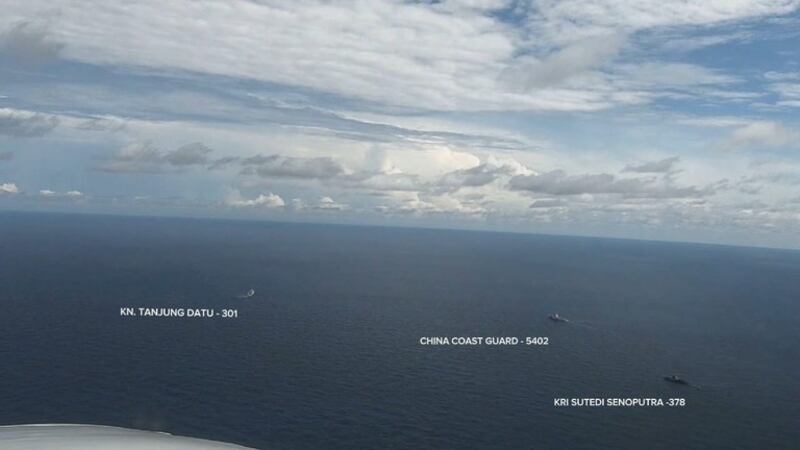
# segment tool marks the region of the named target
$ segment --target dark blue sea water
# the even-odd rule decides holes
[[[0,217],[0,424],[56,422],[104,424],[149,429],[238,443],[264,449],[800,449],[800,252],[700,245],[511,234],[224,221],[3,213]],[[554,397],[683,397],[688,404],[681,408],[554,408]],[[549,336],[549,347],[425,347],[418,344],[420,336]],[[238,308],[238,320],[120,318],[119,308],[127,306]],[[661,376],[677,372],[699,386],[695,388],[667,384]],[[554,311],[574,321],[561,325],[545,319]],[[251,300],[238,300],[234,296],[252,287],[258,292]]]

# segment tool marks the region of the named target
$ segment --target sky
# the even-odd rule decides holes
[[[430,227],[566,234],[800,248],[800,0],[618,0],[268,1],[0,1],[0,210],[156,215]]]

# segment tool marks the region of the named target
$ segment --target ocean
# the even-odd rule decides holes
[[[0,425],[31,423],[90,423],[153,430],[272,449],[800,449],[800,251],[643,241],[462,231],[185,219],[14,213],[0,213]],[[686,405],[657,407],[553,406],[557,398],[679,398]],[[119,309],[138,307],[235,310],[236,318],[125,317]],[[548,337],[548,345],[421,345],[421,337]],[[691,387],[668,383],[662,377],[676,373],[690,381]],[[555,312],[571,322],[547,320]],[[256,294],[246,299],[237,297],[252,288]]]

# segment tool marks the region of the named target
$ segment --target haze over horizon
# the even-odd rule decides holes
[[[648,0],[481,1],[259,2],[137,2],[133,4],[28,1],[4,3],[0,26],[0,210],[213,217],[491,230],[800,248],[800,0],[689,1],[674,5]]]

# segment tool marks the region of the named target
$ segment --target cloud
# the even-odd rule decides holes
[[[232,199],[227,202],[228,205],[236,207],[249,207],[272,208],[281,208],[287,205],[279,195],[271,193],[257,195],[259,196],[254,199]]]
[[[357,189],[364,189],[382,191],[416,191],[425,188],[430,185],[417,174],[395,173],[377,173],[361,172],[341,180],[342,185]]]
[[[511,4],[511,0],[444,0],[433,6],[446,11],[457,12],[466,10],[467,11],[480,12],[495,11],[508,8]]]
[[[59,120],[56,116],[27,111],[4,108],[0,108],[0,135],[4,135],[14,137],[36,137],[44,135],[49,132],[59,124]]]
[[[492,155],[487,156],[483,162],[475,154],[451,150],[443,146],[422,146],[402,150],[389,152],[373,149],[367,152],[359,170],[330,180],[338,186],[361,190],[378,191],[423,191],[433,194],[441,194],[445,192],[455,192],[463,188],[478,188],[489,185],[502,178],[521,173],[531,172],[512,158],[504,157],[500,159]]]
[[[378,205],[375,209],[377,213],[392,215],[414,215],[418,216],[429,215],[453,215],[480,216],[486,213],[486,209],[476,202],[462,200],[454,197],[448,194],[439,195],[423,194],[419,192],[392,192],[387,196],[391,203]]]
[[[18,194],[20,191],[18,187],[15,183],[4,183],[0,184],[0,195],[9,195]]]
[[[735,77],[697,65],[685,63],[645,62],[633,64],[623,64],[617,70],[629,89],[663,89],[668,88],[672,89],[707,85],[725,85],[742,81]]]
[[[470,168],[453,171],[446,174],[441,177],[437,184],[452,191],[456,191],[465,187],[481,187],[492,183],[504,177],[532,173],[528,168],[515,161],[500,161],[491,156],[487,161]]]
[[[327,2],[318,1],[274,2],[197,2],[144,0],[126,5],[68,0],[59,3],[57,18],[47,28],[52,40],[65,43],[63,58],[92,65],[143,68],[151,72],[193,74],[256,81],[329,95],[334,99],[356,99],[374,107],[453,111],[516,110],[594,110],[649,100],[632,89],[592,77],[574,81],[615,58],[625,38],[642,30],[690,25],[707,26],[793,12],[799,4],[794,0],[761,1],[697,0],[678,2],[607,0],[544,0],[532,3],[487,1],[405,2],[387,0]],[[47,0],[31,0],[5,8],[8,17],[36,17],[53,7]],[[502,80],[511,67],[516,80],[536,93],[505,89]],[[563,87],[564,79],[576,84]]]
[[[0,162],[9,161],[13,159],[15,154],[11,151],[3,151],[1,152],[0,153]]]
[[[99,131],[114,132],[124,130],[127,124],[126,120],[116,117],[110,116],[108,117],[94,117],[90,119],[84,120],[74,127],[80,130],[93,131]]]
[[[343,165],[330,157],[312,157],[308,158],[277,155],[257,155],[243,159],[241,163],[247,167],[244,173],[254,173],[262,177],[278,177],[308,179],[328,179],[345,174],[346,170]]]
[[[668,179],[657,183],[655,179],[641,178],[618,178],[611,174],[604,173],[594,174],[569,175],[562,170],[555,170],[547,173],[528,175],[519,175],[512,177],[509,183],[510,189],[559,196],[572,196],[584,194],[615,194],[627,197],[656,198],[673,198],[696,197],[702,196],[710,192],[708,189],[700,189],[693,187],[679,187],[674,185]]]
[[[731,150],[748,149],[781,148],[797,144],[800,140],[800,133],[793,130],[788,129],[779,123],[768,121],[763,121],[759,122],[754,122],[734,130],[728,140],[723,143],[723,148]]]
[[[748,42],[752,41],[754,37],[754,32],[743,31],[729,31],[718,34],[704,35],[694,35],[687,37],[672,37],[669,32],[663,33],[657,33],[655,36],[657,40],[653,45],[660,45],[662,49],[674,52],[680,52],[687,53],[708,47],[717,46],[734,42]]]
[[[109,161],[102,163],[95,168],[100,171],[114,173],[156,173],[161,172],[162,157],[161,152],[148,142],[142,143],[132,143],[118,150]]]
[[[437,105],[441,107],[464,102],[490,71],[513,52],[513,36],[483,8],[448,11],[420,3],[386,1],[333,3],[307,1],[284,3],[235,1],[229,5],[206,2],[162,2],[146,0],[126,7],[100,2],[93,4],[70,2],[59,4],[59,16],[51,28],[52,35],[67,46],[66,57],[89,64],[121,66],[217,75],[297,86],[370,101],[413,107]],[[33,16],[52,7],[49,2],[32,0],[30,4],[14,8],[13,15]],[[488,99],[489,92],[483,89],[482,96]]]
[[[183,168],[183,167],[203,165],[209,163],[208,154],[213,153],[211,149],[201,143],[192,143],[184,145],[172,151],[164,152],[156,148],[149,142],[136,142],[119,149],[110,159],[96,166],[96,170],[113,173],[161,173],[168,167]]]
[[[335,201],[329,196],[325,196],[320,198],[318,202],[314,208],[319,210],[334,211],[342,211],[348,209],[348,205],[343,204]]]
[[[457,189],[463,187],[479,187],[494,182],[498,177],[506,172],[504,167],[493,167],[482,164],[472,168],[451,172],[442,177],[441,183],[447,186],[451,186]]]
[[[680,157],[676,156],[672,156],[661,160],[642,163],[643,164],[637,164],[627,165],[623,170],[623,172],[647,173],[670,173],[674,172],[676,164],[680,161]]]
[[[773,22],[750,19],[792,11],[798,2],[696,1],[673,2],[606,0],[520,2],[511,0],[324,2],[231,1],[227,3],[141,0],[125,7],[107,2],[64,0],[53,14],[50,2],[31,0],[9,4],[0,18],[0,31],[12,29],[24,17],[50,17],[45,42],[65,43],[58,56],[65,61],[46,73],[10,69],[3,74],[2,104],[35,111],[0,110],[0,132],[17,136],[46,134],[49,118],[61,122],[44,150],[24,141],[13,164],[0,165],[0,171],[27,172],[38,185],[90,163],[107,172],[186,173],[179,180],[161,177],[144,191],[130,192],[137,184],[91,172],[81,184],[89,192],[118,192],[118,196],[149,195],[137,208],[186,205],[222,208],[209,214],[248,214],[229,206],[268,210],[345,211],[355,221],[371,211],[421,216],[420,225],[437,224],[440,216],[488,220],[485,227],[534,230],[529,221],[562,220],[561,224],[585,224],[581,232],[603,232],[593,217],[668,224],[673,210],[688,222],[722,222],[738,213],[714,215],[740,197],[762,201],[753,210],[772,208],[796,189],[789,176],[745,182],[751,175],[795,170],[748,166],[752,153],[709,153],[709,144],[734,148],[780,148],[793,146],[795,121],[787,102],[800,100],[797,75],[789,63],[761,77],[763,66],[745,67],[718,57],[741,51],[779,51],[790,41],[768,36]],[[681,157],[651,156],[636,149],[660,143],[681,149]],[[96,149],[110,142],[130,142],[145,136],[155,141],[110,148],[97,160]],[[674,50],[676,45],[710,46],[726,43],[724,48],[709,48],[700,55]],[[246,194],[226,199],[217,190],[223,185],[240,186]],[[23,198],[55,198],[64,192],[35,190]],[[46,126],[7,126],[9,115]],[[797,160],[792,152],[764,152],[764,157]],[[633,105],[598,114],[584,112]],[[733,180],[727,185],[712,183],[721,177]],[[797,22],[778,30],[783,37]],[[54,158],[38,158],[46,149]]]
[[[800,80],[800,72],[796,71],[790,72],[768,71],[763,74],[765,79],[772,81]]]
[[[315,203],[310,204],[299,198],[292,199],[290,203],[289,208],[294,211],[305,211],[309,210],[328,211],[335,212],[349,210],[350,206],[346,204],[335,201],[331,196],[322,196]]]
[[[30,22],[20,22],[0,35],[0,52],[10,56],[18,63],[25,66],[38,66],[55,61],[59,58],[63,45],[52,40],[46,29]]]
[[[630,32],[651,28],[693,25],[712,25],[750,18],[786,14],[796,10],[800,5],[797,0],[780,0],[768,2],[753,0],[734,1],[726,0],[689,0],[678,2],[665,2],[657,0],[540,0],[532,6],[537,13],[530,16],[531,23],[540,29],[542,34],[553,40],[573,40],[608,30],[622,30]]]
[[[794,82],[779,82],[770,84],[769,89],[778,95],[779,99],[776,103],[777,106],[792,107],[800,107],[800,83]],[[784,73],[784,80],[789,80],[796,81],[799,74],[797,73]],[[777,75],[773,75],[774,78]]]
[[[738,185],[745,188],[746,191],[754,183],[764,182],[772,184],[780,184],[792,186],[800,185],[800,174],[796,171],[785,171],[781,172],[770,172],[751,176],[738,181]]]
[[[528,207],[534,209],[540,209],[559,208],[566,207],[569,203],[563,199],[557,198],[545,198],[536,200]]]
[[[510,68],[503,76],[518,88],[527,91],[555,86],[563,83],[573,77],[589,70],[603,65],[616,55],[620,50],[625,41],[624,35],[614,33],[592,37],[572,43],[542,58],[529,57],[518,61],[516,66]]]
[[[214,170],[222,168],[227,166],[239,160],[239,157],[231,156],[227,156],[211,161],[211,163],[208,167],[209,170]]]
[[[180,147],[174,151],[166,153],[163,158],[167,163],[177,166],[181,166],[205,164],[208,162],[208,154],[213,151],[202,143],[191,143]]]
[[[622,193],[640,190],[649,183],[640,179],[630,179],[620,180],[610,174],[603,173],[599,174],[588,174],[573,176],[568,175],[562,170],[556,170],[540,174],[514,176],[510,181],[509,185],[511,189],[556,195],[576,195],[588,193],[606,194],[613,193]]]
[[[74,200],[82,198],[86,196],[81,191],[75,190],[71,190],[63,192],[59,192],[47,189],[39,190],[39,196],[46,199],[70,199]]]

